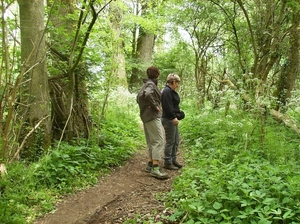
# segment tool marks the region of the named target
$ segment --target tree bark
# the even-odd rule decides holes
[[[277,100],[276,110],[281,110],[286,111],[285,107],[288,101],[292,94],[291,93],[294,87],[299,71],[300,61],[300,57],[299,53],[300,47],[299,42],[300,38],[299,25],[300,16],[300,12],[293,15],[292,26],[290,30],[290,41],[289,39],[290,44],[289,55],[286,63],[282,67],[277,85],[277,89],[274,94]]]
[[[266,84],[271,71],[281,58],[284,44],[282,44],[286,34],[288,24],[286,22],[286,15],[287,9],[286,1],[258,1],[254,3],[257,9],[257,16],[251,20],[251,15],[247,9],[244,1],[236,0],[243,12],[247,23],[250,35],[253,54],[253,65],[251,66],[252,80],[258,79],[252,83],[248,91],[254,93],[252,98],[257,97],[265,96],[266,92]]]
[[[122,15],[121,10],[118,6],[119,1],[115,1],[110,4],[110,17],[112,33],[113,42],[112,45],[113,50],[112,55],[113,53],[112,74],[113,74],[117,77],[117,81],[115,85],[125,87],[123,88],[128,89],[127,76],[126,77],[125,63],[124,46],[124,42],[121,35],[122,28],[121,23]]]
[[[45,43],[44,10],[44,6],[43,1],[37,0],[33,0],[29,1],[25,0],[18,0],[20,11],[21,39],[21,57],[22,63],[21,80],[24,82],[20,86],[20,100],[18,116],[22,121],[22,129],[19,137],[19,141],[21,145],[26,141],[24,147],[21,151],[21,155],[30,158],[37,156],[41,151],[48,148],[51,143],[51,127],[50,114],[49,95],[48,80],[46,64]],[[43,120],[43,122],[37,127],[36,125]],[[35,129],[34,133],[30,134],[33,129]]]
[[[147,32],[144,28],[140,26],[138,32],[139,33],[136,45],[136,50],[133,54],[134,58],[136,61],[137,66],[132,69],[132,73],[129,86],[131,90],[134,90],[140,87],[142,83],[142,79],[145,78],[145,71],[147,67],[151,65],[152,61],[153,51],[155,43],[155,35],[156,34]],[[146,15],[148,7],[147,3],[142,4],[142,15]]]
[[[56,42],[50,42],[51,57],[53,68],[51,72],[51,77],[49,81],[52,105],[53,135],[55,139],[70,141],[76,138],[89,138],[89,132],[88,105],[88,95],[85,80],[85,73],[86,69],[84,64],[73,64],[78,60],[79,54],[78,48],[79,40],[79,32],[81,21],[77,21],[73,19],[75,13],[79,13],[74,9],[75,1],[73,0],[62,0],[57,2],[53,5],[47,4],[52,8],[50,17],[49,19],[54,29],[50,34],[52,38],[50,38]],[[84,10],[81,10],[79,20],[83,18]]]

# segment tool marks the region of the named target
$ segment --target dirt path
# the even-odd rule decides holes
[[[157,199],[157,194],[161,192],[165,193],[171,190],[174,177],[180,174],[180,171],[165,171],[169,174],[170,178],[166,180],[157,180],[144,171],[147,159],[146,152],[141,150],[136,153],[128,162],[121,167],[117,168],[108,176],[102,177],[97,185],[91,188],[66,197],[57,205],[57,209],[53,214],[49,214],[34,223],[37,224],[108,224],[123,223],[127,218],[132,218],[137,214],[141,214],[141,221],[149,219],[151,220],[160,221],[161,214],[166,212],[163,202]],[[180,154],[178,154],[178,161],[182,161]],[[156,213],[152,214],[155,209]]]

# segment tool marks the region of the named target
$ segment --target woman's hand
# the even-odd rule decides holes
[[[174,118],[172,121],[175,126],[177,126],[179,122],[177,118]]]

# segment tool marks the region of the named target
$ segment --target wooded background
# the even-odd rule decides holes
[[[106,92],[98,105],[101,110],[101,116],[104,117],[110,92],[120,86],[134,94],[140,86],[147,66],[156,65],[161,71],[160,84],[162,88],[167,74],[176,72],[182,79],[180,92],[183,98],[193,98],[195,103],[195,112],[209,102],[216,108],[238,107],[253,113],[261,113],[260,122],[264,122],[264,114],[271,112],[280,119],[291,107],[297,108],[299,100],[299,38],[300,4],[298,0],[210,0],[204,1],[182,0],[155,0],[151,1],[133,0],[75,0],[20,0],[16,1],[1,0],[2,15],[1,20],[1,31],[0,110],[1,162],[10,162],[20,158],[37,159],[55,140],[71,142],[77,139],[90,137],[93,126],[93,119],[90,106],[93,101],[93,93],[100,91]]]

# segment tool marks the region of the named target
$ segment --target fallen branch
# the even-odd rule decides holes
[[[237,90],[237,87],[230,81],[232,80],[226,79],[222,80],[215,76],[211,74],[207,73],[208,75],[215,79],[220,83],[224,84],[228,84],[232,89]]]
[[[233,84],[231,80],[227,79],[224,79],[222,80],[215,76],[206,72],[206,74],[207,74],[216,80],[220,83],[222,84],[226,84],[230,86],[231,88],[232,89],[238,91],[238,88]],[[250,101],[250,97],[247,94],[243,93],[242,95],[242,99],[246,102],[249,102]]]
[[[299,135],[300,135],[300,124],[299,124],[295,121],[287,116],[273,109],[270,112],[271,115],[277,120],[284,122],[285,125],[289,127]],[[232,80],[226,79],[222,80],[215,76],[206,72],[206,74],[207,74],[216,80],[220,83],[224,84],[228,84],[233,90],[238,90],[238,88],[230,81]],[[242,94],[242,98],[247,102],[250,100],[248,95],[246,94]]]
[[[295,121],[284,114],[280,113],[280,112],[273,109],[270,112],[271,115],[277,120],[284,122],[285,125],[289,127],[299,135],[300,135],[300,125]]]

